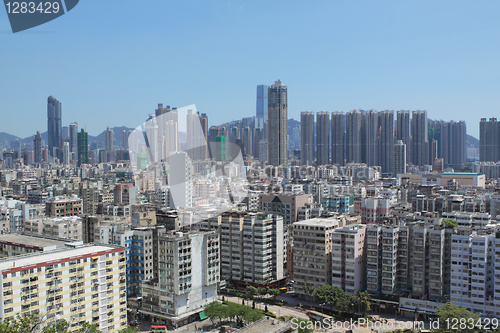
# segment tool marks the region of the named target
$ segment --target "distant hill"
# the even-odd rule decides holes
[[[479,148],[479,140],[474,137],[470,135],[467,135],[466,143],[468,148]]]
[[[27,146],[31,146],[33,144],[33,140],[34,134],[28,137],[24,138],[20,138],[14,135],[8,134],[10,133],[0,132],[0,146],[10,147],[11,140],[20,139],[21,143]],[[113,127],[114,135],[114,144],[116,147],[120,147],[122,142],[122,138],[123,130],[132,130],[134,129],[123,126]],[[94,142],[101,142],[101,146],[105,146],[105,131],[104,131],[96,136],[89,135],[88,140],[90,144]],[[46,145],[48,141],[48,135],[46,131],[41,134],[43,142],[44,141]]]
[[[4,132],[0,132],[0,143],[4,143],[7,142],[10,146],[10,140],[21,139],[15,136]]]

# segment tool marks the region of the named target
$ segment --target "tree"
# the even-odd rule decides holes
[[[215,300],[214,302],[210,303],[206,306],[204,310],[205,314],[209,317],[212,323],[213,325],[217,319],[221,322],[223,318],[226,318],[225,313],[226,311],[222,308],[225,306]]]
[[[10,317],[5,319],[0,322],[0,332],[11,333],[17,333],[36,332],[37,327],[40,325],[40,321],[38,315],[29,314],[23,315],[17,314],[15,318]]]
[[[472,313],[465,309],[452,304],[451,302],[448,302],[442,306],[438,308],[437,314],[441,327],[432,331],[437,332],[442,332],[467,333],[478,332],[478,328],[477,324],[480,320],[480,316]],[[459,324],[465,319],[466,327],[465,329],[461,329]],[[474,325],[469,326],[469,323],[473,323]],[[453,326],[456,321],[457,325]],[[472,327],[473,329],[468,328]]]
[[[258,289],[257,287],[257,292],[261,297],[262,298],[268,294],[268,289],[263,287],[259,287]]]
[[[304,286],[303,289],[304,293],[309,296],[312,297],[314,296],[315,292],[315,287],[313,286]]]
[[[356,294],[357,306],[357,310],[358,308],[360,312],[361,311],[363,318],[367,312],[371,310],[371,295],[366,290],[362,292],[358,289]]]
[[[333,306],[344,307],[347,305],[347,297],[344,291],[340,288],[336,286],[326,285],[318,287],[314,294],[315,298],[329,306],[332,311]]]
[[[273,298],[273,299],[277,299],[275,298],[281,295],[281,291],[280,290],[276,288],[271,288],[273,289],[269,289],[268,292]]]
[[[246,298],[248,299],[252,299],[253,297],[253,296],[257,294],[257,288],[253,287],[255,286],[246,286],[245,293]]]
[[[458,222],[455,220],[450,219],[446,219],[441,222],[441,225],[445,227],[446,228],[454,228],[458,226]]]
[[[128,326],[128,327],[120,332],[121,333],[137,333],[139,332],[139,328],[138,327],[134,327]]]

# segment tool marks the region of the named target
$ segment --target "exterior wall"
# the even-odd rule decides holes
[[[22,257],[26,260],[21,260],[17,257],[0,262],[2,274],[2,289],[0,314],[3,319],[34,311],[45,314],[47,318],[47,325],[53,324],[55,320],[64,319],[71,323],[84,321],[97,325],[102,332],[118,332],[125,328],[127,317],[125,288],[125,268],[123,248],[105,248],[101,246],[92,246],[62,251],[55,254],[34,254]],[[74,325],[70,329],[75,330]],[[12,264],[15,259],[16,265]]]

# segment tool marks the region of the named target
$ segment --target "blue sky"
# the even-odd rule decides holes
[[[257,84],[271,84],[278,79],[288,86],[289,117],[299,119],[300,111],[348,111],[352,109],[427,110],[430,119],[466,120],[468,133],[477,137],[479,118],[499,116],[500,66],[500,1],[288,1],[92,0],[81,0],[77,7],[62,17],[28,31],[12,34],[5,10],[0,8],[0,131],[24,137],[46,130],[46,99],[51,94],[63,103],[63,125],[76,121],[94,136],[109,126],[138,126],[160,103],[180,107],[194,103],[200,112],[209,114],[209,126],[255,114],[255,97]]]

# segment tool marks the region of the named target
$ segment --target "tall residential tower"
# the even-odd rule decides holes
[[[273,85],[268,88],[268,163],[275,166],[281,165],[285,166],[288,165],[288,132],[287,103],[287,85],[282,85],[280,79]]]

